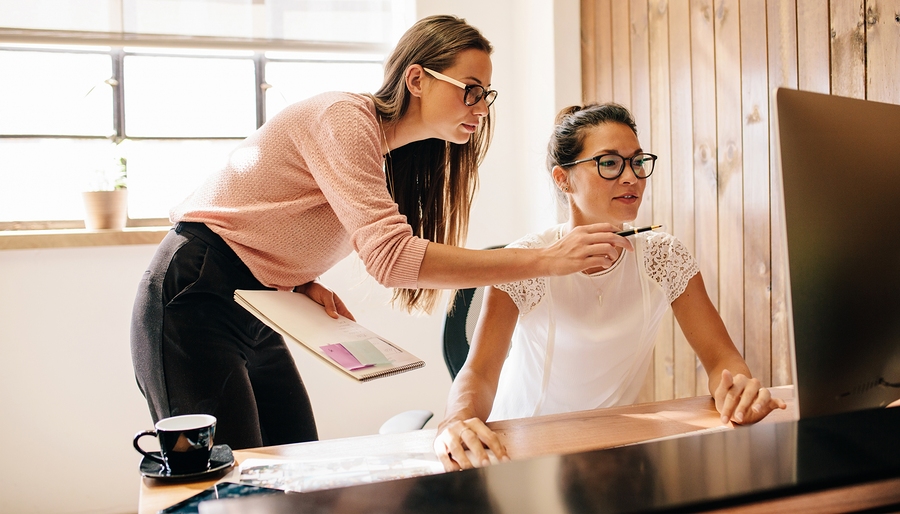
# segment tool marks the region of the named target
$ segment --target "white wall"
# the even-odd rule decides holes
[[[0,512],[133,512],[137,509],[140,458],[129,443],[134,434],[153,425],[133,378],[128,337],[131,309],[136,285],[152,255],[154,246],[124,246],[116,247],[0,251],[0,408],[4,463],[0,470]],[[478,248],[510,241],[555,221],[542,162],[553,116],[560,106],[580,100],[578,0],[493,0],[417,0],[418,17],[447,12],[464,17],[495,45],[493,87],[499,91],[495,139],[482,170],[482,187],[473,212],[468,246]],[[369,278],[354,255],[321,278],[344,298],[360,322],[400,344],[427,362],[424,369],[365,384],[354,383],[297,348],[295,359],[311,395],[322,439],[373,434],[384,420],[403,409],[425,408],[441,417],[450,380],[441,354],[442,315],[413,316],[389,307],[390,292]],[[554,26],[566,27],[566,33],[553,33]]]

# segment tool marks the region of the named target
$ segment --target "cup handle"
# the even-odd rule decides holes
[[[136,434],[133,441],[133,445],[136,450],[147,458],[154,461],[166,466],[165,461],[161,458],[151,454],[143,450],[140,446],[138,440],[143,437],[151,435],[155,437],[157,436],[156,431],[150,430],[146,430]]]

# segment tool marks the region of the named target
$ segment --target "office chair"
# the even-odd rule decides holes
[[[456,377],[466,360],[477,320],[480,314],[484,293],[484,287],[456,290],[452,308],[445,317],[443,340],[443,350],[444,360],[452,379]]]
[[[484,293],[484,287],[457,290],[454,296],[453,307],[447,314],[444,321],[443,338],[443,350],[444,360],[452,379],[455,379],[466,360],[477,320],[480,314]],[[412,410],[402,412],[388,419],[379,429],[380,434],[405,432],[422,429],[429,420],[433,417],[433,413],[427,410]],[[501,248],[504,246],[495,246],[488,249]]]

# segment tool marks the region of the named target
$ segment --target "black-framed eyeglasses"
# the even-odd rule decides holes
[[[565,168],[593,160],[596,164],[599,176],[608,180],[615,180],[623,173],[626,161],[630,163],[631,168],[635,175],[639,179],[645,179],[651,175],[658,157],[650,153],[639,153],[629,158],[625,158],[617,154],[604,154],[559,165]]]
[[[454,85],[464,90],[464,103],[468,106],[473,106],[483,99],[485,100],[487,108],[491,106],[499,93],[495,90],[488,90],[480,85],[469,85],[430,69],[423,67],[423,69],[437,79]]]

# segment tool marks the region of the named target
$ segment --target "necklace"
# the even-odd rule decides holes
[[[384,168],[388,189],[392,198],[396,201],[396,198],[394,192],[392,170],[391,166],[392,164],[392,160],[390,151],[382,118],[380,114],[378,115],[379,125],[383,138],[384,145],[387,152],[385,157],[384,155]]]
[[[598,304],[602,306],[603,302],[603,291],[601,287],[597,282],[604,276],[612,272],[625,258],[625,252],[621,252],[615,260],[611,263],[609,267],[589,274],[587,271],[580,272],[587,277],[596,289],[596,293]],[[561,239],[564,235],[564,226],[560,225],[557,230],[557,240]]]

